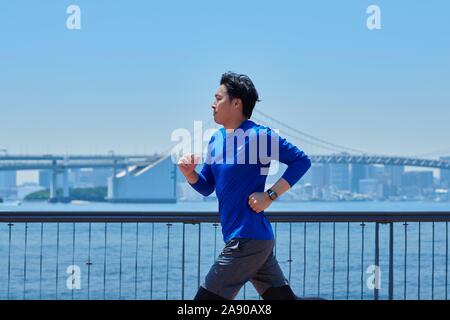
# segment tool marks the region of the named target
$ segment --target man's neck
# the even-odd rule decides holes
[[[223,125],[226,130],[235,130],[235,129],[240,127],[246,120],[249,120],[246,118],[240,118],[235,120],[234,120],[229,123]]]

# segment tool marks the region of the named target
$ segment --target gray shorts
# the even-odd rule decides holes
[[[214,263],[206,277],[202,287],[214,293],[227,299],[234,299],[243,285],[249,280],[252,284],[261,296],[269,287],[278,287],[288,285],[288,281],[284,276],[280,267],[273,253],[274,240],[261,240],[242,238],[236,238],[227,242],[215,263]]]

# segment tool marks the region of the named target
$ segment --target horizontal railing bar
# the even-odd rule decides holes
[[[197,212],[193,211],[179,212],[104,212],[90,211],[76,212],[72,211],[50,212],[39,212],[35,211],[29,212],[22,211],[12,212],[4,211],[0,213],[0,222],[175,222],[193,224],[207,222],[215,223],[220,221],[220,215],[216,212]],[[298,212],[270,211],[265,213],[271,222],[376,222],[380,223],[403,222],[441,222],[450,221],[450,212]]]

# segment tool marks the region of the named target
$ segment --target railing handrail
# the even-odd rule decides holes
[[[149,212],[141,211],[50,211],[43,212],[39,211],[0,211],[0,222],[173,222],[193,224],[202,223],[214,223],[220,221],[220,217],[217,211],[190,211],[153,211]],[[322,211],[318,212],[304,211],[269,211],[265,213],[271,222],[376,222],[381,223],[404,222],[446,222],[450,221],[450,212],[446,211],[431,212],[423,211],[401,212],[375,212],[356,211],[352,212],[332,211]]]

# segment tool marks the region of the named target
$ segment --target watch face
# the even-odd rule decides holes
[[[268,194],[271,200],[277,199],[276,198],[277,196],[275,192],[271,190],[268,190]]]

